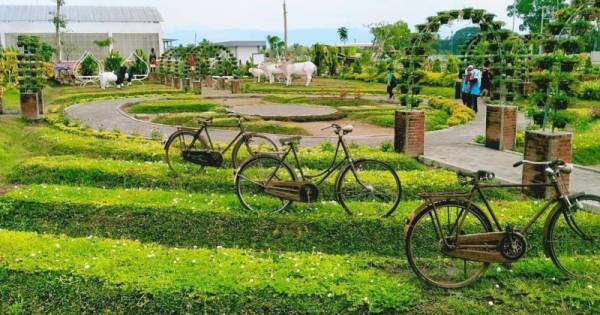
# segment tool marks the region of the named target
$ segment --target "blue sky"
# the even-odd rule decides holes
[[[289,15],[290,42],[308,45],[316,42],[329,43],[338,43],[336,29],[341,26],[350,28],[350,41],[369,42],[371,37],[368,31],[368,26],[375,23],[403,20],[411,26],[421,23],[429,16],[441,10],[475,7],[481,8],[497,14],[499,18],[507,22],[508,28],[512,27],[512,19],[506,16],[506,7],[515,0],[345,0],[287,0]],[[124,5],[133,6],[140,5],[157,7],[165,19],[164,28],[166,36],[180,39],[181,43],[194,42],[195,33],[198,39],[206,38],[212,41],[243,40],[260,40],[265,38],[267,34],[282,35],[283,24],[281,0],[108,0],[66,0],[68,5]],[[53,4],[53,0],[0,0],[0,4]],[[451,28],[447,27],[441,30],[443,36],[450,33]],[[465,25],[454,25],[454,30]]]

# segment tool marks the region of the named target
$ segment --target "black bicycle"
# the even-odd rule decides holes
[[[206,167],[221,167],[224,163],[224,154],[233,146],[231,161],[233,167],[237,168],[244,160],[261,152],[265,153],[278,151],[278,146],[270,139],[263,135],[252,133],[246,131],[243,122],[249,120],[240,114],[230,113],[229,117],[234,117],[237,121],[236,127],[239,128],[239,132],[227,146],[221,151],[216,150],[210,136],[209,129],[213,119],[209,118],[200,117],[199,122],[201,126],[199,129],[184,128],[180,128],[170,136],[165,145],[166,160],[170,168],[174,173],[179,175],[191,172],[197,170],[197,166]]]
[[[341,169],[335,181],[333,194],[339,203],[349,215],[356,213],[373,214],[386,217],[391,215],[397,207],[401,198],[401,183],[394,169],[389,165],[380,161],[369,159],[363,159],[353,160],[348,147],[344,140],[344,136],[353,131],[352,126],[341,127],[335,124],[324,129],[332,128],[338,137],[337,145],[331,165],[324,171],[310,176],[304,172],[298,157],[297,147],[302,137],[293,137],[280,139],[281,145],[287,146],[287,150],[279,154],[260,154],[245,161],[240,167],[236,174],[235,181],[235,188],[239,199],[245,209],[252,211],[282,212],[294,202],[311,203],[318,199],[320,193],[319,186],[325,182],[336,170]],[[293,156],[296,168],[300,174],[299,178],[294,170],[286,161],[289,155]],[[338,161],[339,151],[343,152],[344,158]]]

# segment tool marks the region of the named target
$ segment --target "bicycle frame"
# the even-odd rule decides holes
[[[550,209],[553,204],[563,203],[567,210],[571,208],[571,203],[568,196],[565,192],[566,190],[558,180],[554,179],[551,183],[517,184],[481,184],[477,181],[473,183],[473,186],[466,199],[468,205],[474,204],[473,200],[475,196],[479,196],[483,202],[495,225],[499,232],[505,232],[490,204],[484,195],[482,190],[494,188],[512,188],[541,187],[546,188],[553,187],[557,196],[546,202],[544,206],[532,217],[520,232],[524,234],[528,231],[535,222]],[[433,213],[435,218],[432,218],[438,234],[448,248],[455,248],[461,246],[458,240],[455,245],[449,244],[447,236],[443,232],[442,225],[437,214],[437,209],[434,202],[430,201],[430,205],[434,207]],[[467,211],[462,210],[458,216],[451,231],[454,235],[455,239],[459,240],[459,234],[468,214]],[[460,248],[479,247],[481,245],[464,245]]]
[[[203,126],[199,129],[198,129],[192,142],[190,146],[191,146],[192,148],[195,143],[200,137],[203,131],[206,135],[207,139],[209,143],[210,149],[212,151],[214,151],[214,145],[209,133],[208,128],[208,124],[203,124]],[[219,153],[224,154],[241,138],[243,138],[246,133],[241,122],[237,125],[240,129],[240,131],[227,146],[226,146],[224,150]]]

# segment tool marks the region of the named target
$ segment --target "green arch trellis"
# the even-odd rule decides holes
[[[599,29],[600,13],[600,0],[574,0],[570,6],[557,11],[546,29],[545,33],[539,38],[544,54],[535,60],[539,71],[536,75],[536,91],[532,98],[533,106],[543,107],[543,119],[541,119],[541,126],[545,130],[551,110],[553,115],[552,124],[553,131],[556,127],[562,127],[558,120],[558,112],[568,107],[575,94],[573,87],[574,78],[571,73],[577,64],[578,60],[577,54],[583,50],[583,44],[581,37],[594,28]]]
[[[503,42],[504,32],[500,32],[505,22],[495,21],[495,15],[482,9],[465,8],[461,10],[453,10],[440,12],[436,15],[427,18],[428,23],[416,25],[418,33],[411,35],[411,46],[406,49],[406,58],[401,60],[403,67],[401,79],[405,85],[405,92],[402,98],[403,102],[411,108],[419,104],[419,99],[414,97],[420,93],[419,81],[423,78],[423,73],[419,69],[421,65],[428,56],[428,51],[430,50],[435,38],[434,33],[438,32],[441,26],[454,21],[464,21],[471,20],[473,24],[478,24],[480,28],[485,35],[491,46],[489,50],[490,54],[498,56],[500,73],[499,87],[501,103],[505,104],[506,56],[504,51]]]
[[[233,75],[237,68],[237,64],[233,55],[227,48],[221,45],[215,45],[207,42],[203,42],[194,46],[178,47],[170,49],[161,55],[158,69],[158,73],[162,75],[171,75],[179,77],[185,77],[196,76],[200,78],[204,78],[208,75]],[[195,65],[190,64],[191,58],[192,55]]]

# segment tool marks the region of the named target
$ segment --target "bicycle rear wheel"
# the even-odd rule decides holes
[[[336,194],[339,202],[349,215],[360,213],[367,216],[388,217],[394,212],[400,202],[401,194],[401,187],[400,180],[392,167],[385,163],[375,160],[365,160],[354,161],[354,169],[351,164],[341,173],[336,185]]]
[[[432,285],[444,288],[458,288],[466,286],[479,279],[489,267],[489,263],[470,261],[459,258],[451,257],[443,253],[444,243],[440,231],[449,241],[456,236],[457,219],[466,212],[464,222],[458,235],[492,232],[493,229],[489,220],[484,213],[473,205],[450,200],[437,203],[435,209],[432,205],[420,212],[410,223],[405,240],[405,248],[409,264],[418,277]]]
[[[549,218],[545,236],[545,245],[546,251],[556,266],[563,272],[570,277],[591,275],[597,275],[600,271],[600,262],[598,258],[600,254],[600,196],[590,195],[583,195],[572,200],[573,208],[569,210],[561,208],[553,212]]]
[[[296,175],[289,165],[273,156],[267,155],[259,155],[246,161],[240,166],[235,178],[235,188],[238,198],[245,209],[254,212],[281,212],[291,205],[292,201],[280,198],[267,193],[265,190],[267,184],[273,181],[287,181],[296,182]]]
[[[181,175],[190,174],[198,170],[199,166],[184,160],[183,155],[183,151],[206,151],[210,150],[208,143],[203,136],[196,138],[196,133],[189,131],[178,131],[170,137],[165,146],[165,155],[166,161],[169,167],[174,174],[179,176]]]

